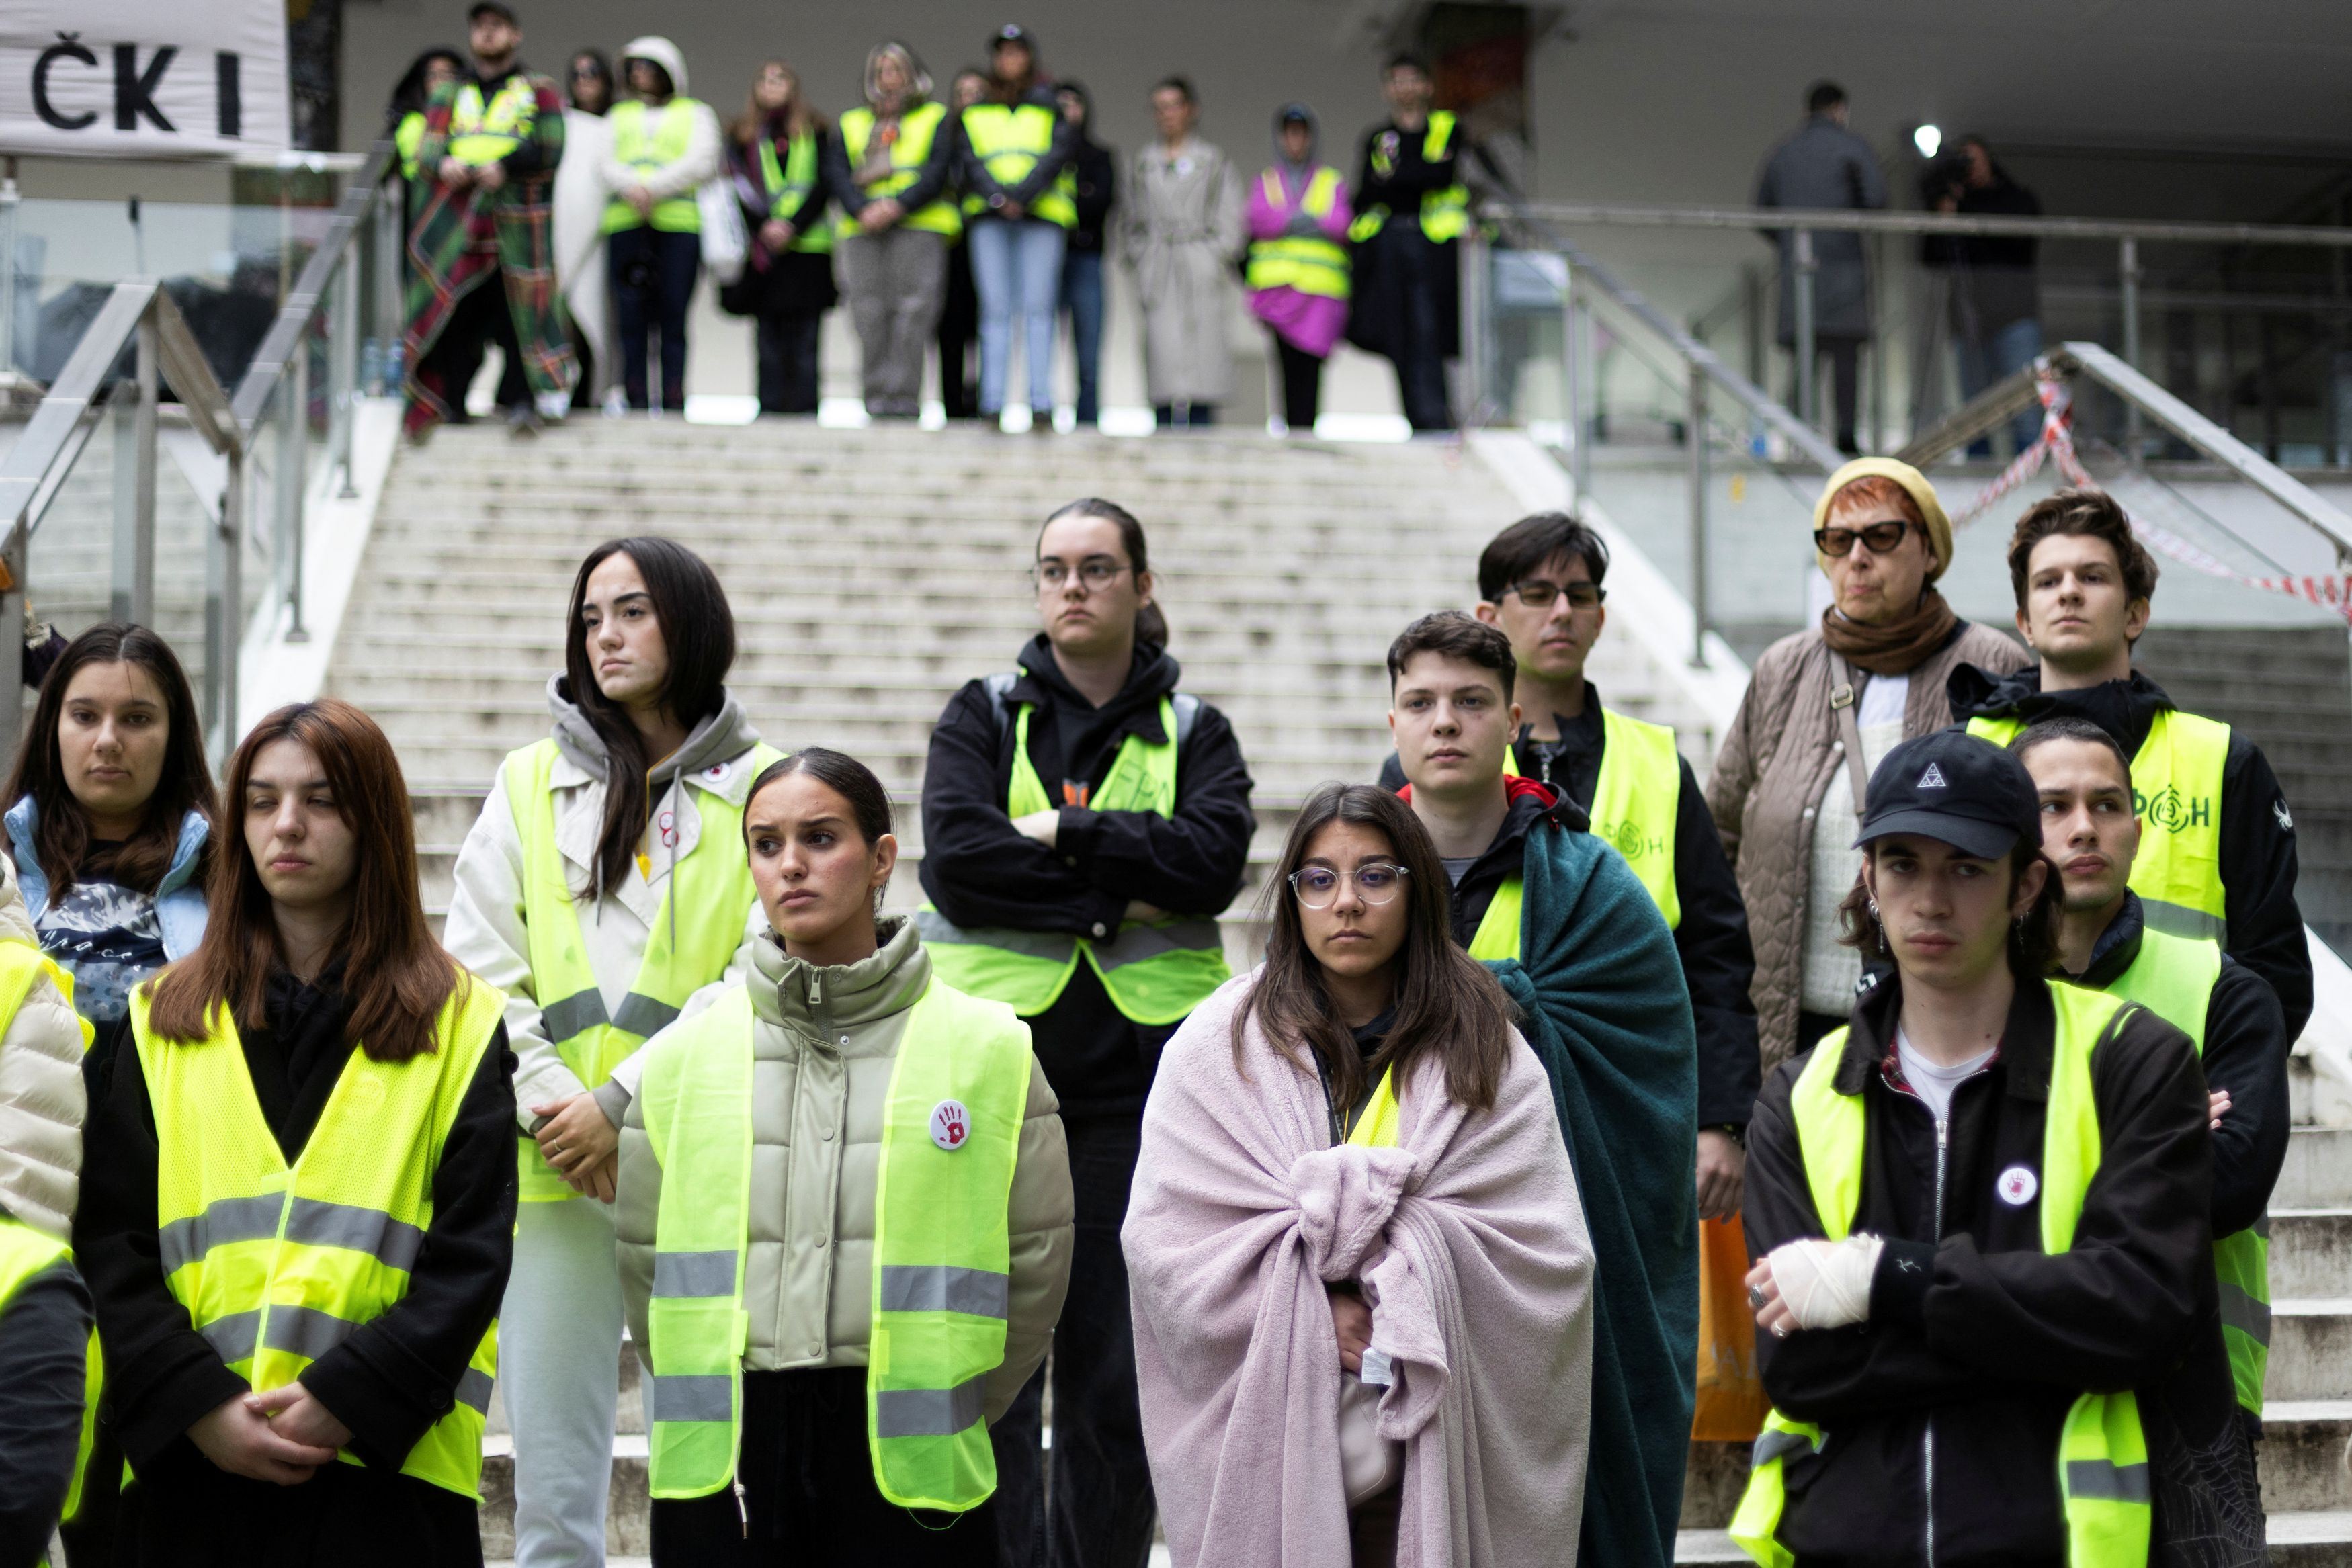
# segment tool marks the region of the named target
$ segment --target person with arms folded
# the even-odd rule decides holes
[[[1314,434],[1323,366],[1339,340],[1348,320],[1352,272],[1345,239],[1354,214],[1340,171],[1316,161],[1318,125],[1306,105],[1292,102],[1276,112],[1275,137],[1276,162],[1251,188],[1246,218],[1249,242],[1245,275],[1250,309],[1270,329],[1280,367],[1283,416],[1287,434],[1304,438]]]
[[[1273,923],[1264,967],[1220,989],[1171,1040],[1151,1100],[1124,1239],[1132,1276],[1144,1417],[1174,1563],[1230,1568],[1571,1562],[1585,1486],[1595,1261],[1542,1066],[1511,1023],[1511,1007],[1493,976],[1453,942],[1445,870],[1425,828],[1398,798],[1372,786],[1329,784],[1315,791],[1294,825],[1267,894]]]
[[[825,182],[841,212],[837,239],[843,282],[861,345],[865,406],[869,417],[911,419],[919,416],[925,350],[943,306],[948,248],[962,235],[962,220],[949,190],[955,135],[946,107],[930,99],[931,80],[917,57],[903,44],[880,44],[868,56],[864,77],[864,103],[841,116],[839,136],[825,143]]]
[[[601,1562],[624,1321],[611,1214],[618,1135],[643,1040],[748,973],[753,936],[764,926],[740,847],[741,810],[753,775],[780,754],[761,742],[723,684],[737,647],[731,609],[714,572],[694,553],[666,538],[642,537],[607,541],[583,559],[567,604],[565,672],[548,683],[552,735],[506,758],[457,858],[445,938],[451,953],[508,994],[507,1024],[516,1046],[521,1205],[504,1320],[505,1405],[515,1437],[516,1560],[526,1568]]]
[[[419,896],[411,806],[391,743],[356,707],[323,699],[278,709],[249,732],[230,762],[222,799],[231,821],[214,863],[205,937],[194,953],[133,993],[131,1042],[89,1124],[74,1250],[95,1301],[116,1427],[134,1476],[121,1498],[117,1564],[469,1565],[482,1563],[478,1517],[483,1430],[498,1363],[496,1324],[514,1237],[511,1070],[499,991],[468,973],[435,942]]]
[[[1390,645],[1391,727],[1411,806],[1442,857],[1453,940],[1493,967],[1546,1073],[1595,1256],[1591,1466],[1577,1552],[1585,1562],[1662,1568],[1672,1561],[1694,1407],[1698,1305],[1694,1155],[1698,1070],[1692,1009],[1672,936],[1656,903],[1626,861],[1589,831],[1587,814],[1564,794],[1504,768],[1519,721],[1511,643],[1500,630],[1454,611],[1414,622]]]
[[[2042,807],[2024,765],[1991,744],[1948,730],[1897,746],[1874,773],[1856,838],[1865,868],[1843,906],[1847,936],[1890,967],[1834,1031],[1769,1076],[1752,1123],[1746,1216],[1764,1385],[1773,1403],[1730,1533],[1757,1562],[2069,1565],[2074,1568],[2266,1563],[2252,1453],[2239,1422],[2217,1301],[2209,1213],[2213,1170],[2207,1094],[2193,1046],[2177,1027],[2120,997],[2048,979],[2063,895],[2042,852]]]
[[[1141,1561],[1150,1542],[1155,1507],[1139,1416],[1127,1279],[1118,1240],[1155,1061],[1175,1026],[1230,975],[1216,917],[1240,890],[1253,827],[1249,779],[1233,727],[1218,710],[1181,690],[1139,521],[1114,502],[1087,497],[1055,512],[1037,538],[1034,572],[1041,632],[1022,649],[1015,670],[969,683],[950,701],[931,737],[923,786],[922,936],[939,975],[959,989],[1007,1003],[1030,1025],[1038,1058],[1061,1105],[1078,1205],[1069,1298],[1050,1362],[995,1431],[1007,1560],[1067,1567]],[[1052,1486],[1045,1486],[1041,1406],[1046,1375],[1053,1380]]]

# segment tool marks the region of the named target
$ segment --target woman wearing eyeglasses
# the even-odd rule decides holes
[[[1953,723],[1945,687],[1951,670],[1963,661],[1999,675],[2024,666],[2027,653],[2005,633],[1959,620],[1934,585],[1952,561],[1952,528],[1930,483],[1912,465],[1889,458],[1859,458],[1832,473],[1814,510],[1816,555],[1833,593],[1818,626],[1784,638],[1763,653],[1716,761],[1706,796],[1741,886],[1756,956],[1754,991],[1764,1072],[1846,1021],[1862,973],[1861,955],[1839,943],[1838,907],[1860,873],[1861,855],[1851,847],[1871,769],[1895,746]]]
[[[1229,975],[1216,918],[1240,889],[1253,826],[1249,779],[1233,728],[1216,709],[1180,691],[1140,522],[1114,502],[1087,497],[1055,511],[1039,534],[1031,575],[1042,631],[1022,649],[1014,670],[968,683],[949,704],[930,740],[923,789],[922,936],[937,973],[958,990],[1007,1003],[1030,1024],[1034,1051],[1061,1104],[1077,1204],[1069,1297],[1055,1336],[1054,1533],[1063,1556],[1080,1562],[1140,1563],[1149,1548],[1155,1510],[1137,1408],[1132,1332],[1118,1236],[1156,1059],[1173,1029]],[[993,1431],[1007,1561],[1038,1558],[1042,1373]]]
[[[1312,795],[1293,827],[1268,895],[1274,922],[1264,967],[1222,988],[1171,1040],[1150,1103],[1124,1239],[1133,1286],[1142,1407],[1173,1561],[1265,1568],[1394,1563],[1440,1563],[1557,1562],[1580,1535],[1593,1357],[1592,1247],[1543,1066],[1515,1028],[1502,986],[1453,941],[1446,870],[1426,829],[1400,798],[1376,786],[1330,784]],[[1448,1554],[1446,1543],[1471,1543],[1475,1558]]]

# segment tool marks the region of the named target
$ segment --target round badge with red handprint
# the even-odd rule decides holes
[[[934,1107],[929,1119],[929,1129],[932,1141],[941,1150],[952,1153],[963,1147],[970,1135],[970,1117],[964,1103],[955,1099],[946,1099]]]

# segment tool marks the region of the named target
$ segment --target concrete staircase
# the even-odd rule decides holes
[[[585,549],[611,536],[657,531],[689,544],[712,562],[730,592],[741,647],[730,686],[776,744],[837,746],[874,766],[899,802],[903,866],[889,893],[895,908],[919,902],[919,790],[929,733],[948,696],[967,678],[1008,667],[1035,622],[1025,573],[1041,519],[1073,497],[1105,495],[1142,518],[1187,688],[1223,709],[1239,731],[1258,789],[1250,884],[1227,918],[1228,948],[1237,966],[1255,961],[1251,905],[1301,797],[1328,778],[1370,779],[1387,750],[1385,647],[1414,615],[1475,601],[1475,558],[1488,538],[1524,509],[1475,451],[1442,445],[1289,444],[1242,434],[1133,440],[896,430],[839,431],[769,421],[745,429],[594,420],[518,445],[489,428],[451,428],[394,462],[329,665],[325,689],[367,707],[392,735],[415,799],[426,902],[436,916],[446,905],[454,858],[502,754],[545,733],[544,682],[561,664],[565,593]],[[1683,728],[1695,766],[1706,767],[1715,737],[1669,673],[1647,662],[1632,634],[1612,632],[1594,659],[1593,676],[1613,705]],[[629,1556],[649,1551],[644,1418],[635,1354],[625,1347],[608,1550]],[[511,1446],[502,1410],[494,1406],[485,1476],[484,1544],[492,1560],[511,1552]]]

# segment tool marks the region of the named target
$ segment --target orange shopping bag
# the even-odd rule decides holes
[[[1755,1359],[1755,1318],[1747,1302],[1745,1279],[1748,1265],[1741,1219],[1736,1213],[1726,1218],[1700,1222],[1700,1308],[1693,1440],[1748,1443],[1757,1437],[1769,1405]]]

